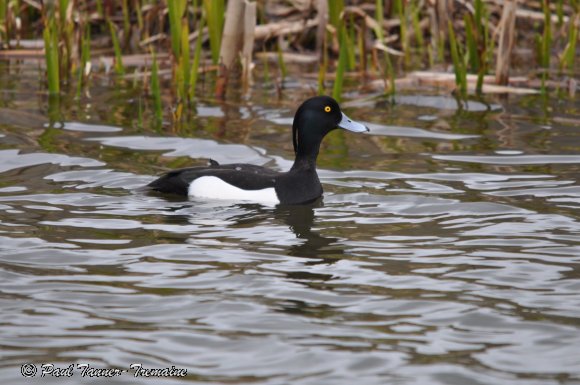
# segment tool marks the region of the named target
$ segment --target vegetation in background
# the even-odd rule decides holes
[[[496,40],[503,27],[498,21],[502,12],[502,5],[481,0],[465,1],[441,0],[434,2],[415,0],[395,0],[387,3],[382,0],[328,0],[323,7],[316,1],[310,3],[276,0],[257,2],[258,12],[254,50],[272,54],[273,61],[253,59],[254,63],[263,63],[261,76],[267,78],[266,86],[272,78],[271,65],[277,66],[281,81],[273,81],[280,93],[284,77],[293,76],[289,53],[318,56],[318,93],[330,93],[337,99],[342,98],[344,81],[355,78],[360,86],[381,89],[392,96],[400,89],[396,77],[417,69],[434,68],[453,68],[457,97],[468,98],[472,89],[481,94],[486,74],[491,76],[496,58]],[[135,83],[141,81],[154,100],[154,114],[160,118],[164,111],[161,94],[170,92],[180,111],[194,99],[200,76],[214,76],[220,66],[220,49],[224,27],[228,22],[243,25],[242,20],[226,20],[226,0],[123,0],[118,2],[59,0],[43,2],[36,1],[0,0],[0,47],[5,57],[19,47],[20,36],[43,41],[47,89],[50,94],[58,95],[62,87],[77,84],[77,95],[90,84],[90,75],[103,70],[97,68],[103,55],[119,78],[131,77]],[[529,48],[535,44],[538,72],[543,89],[560,83],[551,67],[552,62],[557,62],[561,71],[573,75],[580,27],[580,12],[577,0],[551,2],[543,0],[537,3],[518,3],[519,12],[514,37],[516,47]],[[162,87],[165,74],[171,74],[172,86]],[[318,18],[318,7],[328,13],[326,18]],[[328,25],[318,26],[319,20],[327,20]],[[475,85],[472,78],[469,74],[477,75]]]

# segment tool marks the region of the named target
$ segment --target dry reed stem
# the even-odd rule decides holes
[[[225,21],[220,48],[219,57],[219,65],[218,78],[216,84],[216,97],[223,99],[225,98],[229,74],[241,50],[243,40],[244,28],[244,23],[238,22],[244,19],[244,13],[245,3],[240,0],[236,1],[229,1],[227,4]]]
[[[326,32],[326,28],[328,23],[328,0],[317,0],[316,5],[318,17],[319,22],[318,23],[316,35],[316,49],[319,54],[320,62],[322,62],[324,45],[324,41]]]
[[[256,2],[250,2],[246,0],[245,2],[244,19],[243,44],[242,57],[243,81],[246,88],[251,84],[252,56],[254,41],[254,37],[257,15]]]
[[[262,40],[274,37],[284,36],[290,34],[301,33],[308,29],[315,27],[319,24],[319,19],[318,17],[304,21],[295,21],[293,22],[285,21],[256,26],[255,33],[255,40]]]
[[[511,55],[515,39],[515,28],[517,4],[516,0],[507,0],[504,5],[499,26],[499,41],[497,53],[496,70],[496,84],[505,85],[509,82],[509,71]]]
[[[219,56],[221,65],[225,66],[226,70],[230,70],[239,53],[242,46],[244,31],[244,23],[239,22],[244,19],[245,2],[240,0],[238,1],[229,1],[227,4],[224,29],[223,30],[222,39]]]

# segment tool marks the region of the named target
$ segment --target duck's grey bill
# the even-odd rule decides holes
[[[352,120],[343,113],[342,114],[342,118],[340,122],[338,123],[338,127],[348,130],[348,131],[360,133],[361,132],[366,132],[370,131],[369,128],[362,124]]]

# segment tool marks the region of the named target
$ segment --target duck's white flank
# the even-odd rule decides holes
[[[213,176],[204,176],[194,180],[190,185],[188,191],[188,195],[194,197],[240,201],[250,201],[263,203],[276,204],[280,203],[274,188],[269,188],[257,190],[244,190],[229,184],[217,177]]]

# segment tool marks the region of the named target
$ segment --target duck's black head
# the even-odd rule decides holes
[[[342,128],[354,132],[365,132],[370,130],[367,127],[360,123],[353,121],[342,112],[336,100],[328,96],[318,96],[306,100],[298,109],[295,115],[293,123],[293,140],[294,150],[296,154],[316,158],[320,144],[325,135],[337,128]]]

